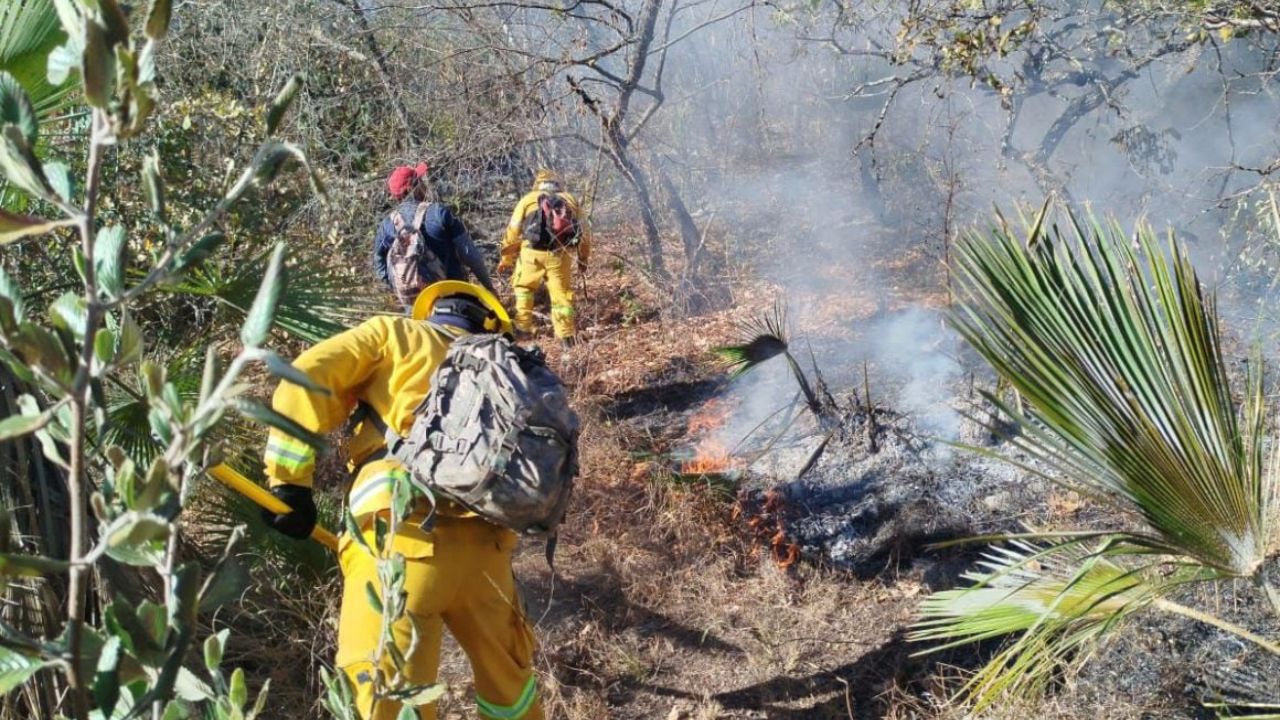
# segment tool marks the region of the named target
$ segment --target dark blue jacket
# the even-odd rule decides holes
[[[463,224],[444,204],[431,203],[425,215],[420,230],[427,246],[443,262],[448,279],[468,280],[465,268],[470,270],[480,284],[493,292],[493,286],[483,258]],[[388,253],[395,238],[394,227],[389,216],[383,218],[377,227],[375,236],[373,262],[375,275],[391,288],[387,261]],[[397,209],[407,225],[412,223],[419,202],[411,198],[401,203]]]

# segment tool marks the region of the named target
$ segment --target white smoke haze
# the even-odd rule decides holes
[[[876,57],[839,54],[816,38],[797,16],[756,7],[704,28],[667,50],[663,106],[633,144],[638,154],[670,175],[700,225],[752,255],[734,256],[781,290],[795,336],[792,351],[809,371],[808,342],[834,390],[859,386],[865,360],[876,401],[913,416],[918,432],[953,439],[960,423],[950,404],[966,371],[955,359],[959,342],[938,320],[947,303],[944,246],[970,230],[984,231],[994,224],[993,207],[1013,219],[1019,207],[1034,211],[1045,200],[1045,181],[1029,161],[1073,104],[1093,85],[1068,83],[1022,96],[1016,108],[983,84],[937,74],[899,89],[872,142],[860,144],[876,126],[891,86],[873,84],[908,71]],[[1127,229],[1141,222],[1178,234],[1205,282],[1217,291],[1225,322],[1248,339],[1280,335],[1280,319],[1271,311],[1280,259],[1280,242],[1260,243],[1257,236],[1272,221],[1265,206],[1235,202],[1280,155],[1280,102],[1264,73],[1273,55],[1244,41],[1206,45],[1157,58],[1114,86],[1108,100],[1069,125],[1040,169],[1079,212],[1114,218]],[[796,386],[780,358],[738,381],[730,391],[744,401],[724,439],[728,445],[793,398]],[[844,48],[893,47],[897,24],[890,18],[868,23],[861,36],[849,31],[839,39]],[[681,7],[672,37],[737,6],[717,0]],[[1099,52],[1079,69],[1092,77],[1115,77],[1134,60]],[[1124,43],[1158,45],[1166,28],[1135,28]],[[1024,60],[1021,50],[991,67],[1011,76]],[[1083,17],[1100,17],[1097,3],[1082,2]],[[854,89],[868,82],[882,89],[854,96]],[[1077,30],[1077,35],[1110,31],[1101,25]],[[583,136],[599,132],[584,124]]]
[[[949,404],[963,375],[962,367],[947,351],[954,346],[954,333],[943,326],[942,316],[936,311],[920,308],[913,308],[875,322],[868,333],[875,339],[871,347],[877,366],[890,381],[901,385],[894,408],[912,415],[920,432],[945,440],[953,440],[959,437],[962,417]]]

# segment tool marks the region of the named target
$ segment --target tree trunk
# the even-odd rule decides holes
[[[643,169],[631,158],[624,139],[619,134],[611,132],[606,134],[609,154],[616,167],[632,187],[639,203],[642,223],[644,229],[648,262],[651,271],[661,280],[668,280],[670,275],[666,267],[659,229],[657,223],[653,205],[650,181]]]
[[[660,165],[657,169],[659,181],[663,189],[669,210],[675,218],[680,231],[686,262],[686,279],[696,285],[699,263],[703,254],[702,239],[700,232],[677,188],[667,172]]]

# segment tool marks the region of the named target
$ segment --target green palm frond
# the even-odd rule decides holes
[[[788,343],[786,331],[786,317],[784,308],[779,303],[771,311],[760,316],[750,318],[740,323],[738,328],[743,339],[740,343],[712,348],[713,352],[724,361],[732,376],[736,378],[750,371],[764,362],[788,351]]]
[[[47,78],[47,58],[50,52],[65,40],[52,0],[0,0],[0,69],[11,73],[28,93],[39,115],[47,115],[60,107],[67,93],[75,87],[75,82],[68,81],[59,86],[50,85]]]
[[[785,358],[810,410],[822,420],[826,417],[825,406],[789,349],[785,307],[779,301],[770,312],[740,322],[738,328],[744,340],[740,343],[712,348],[713,352],[720,357],[729,371],[731,379],[735,379],[749,372],[763,363],[780,355]]]
[[[191,513],[197,518],[201,528],[201,543],[211,555],[216,554],[225,544],[233,528],[241,525],[245,526],[245,535],[241,547],[248,549],[254,567],[268,567],[276,571],[290,573],[305,572],[311,580],[321,577],[334,568],[336,557],[317,542],[295,540],[271,529],[261,521],[261,509],[251,501],[211,479],[203,477],[192,496],[197,499]],[[341,510],[321,492],[316,497],[320,524],[329,527],[341,527]],[[261,473],[249,473],[249,477],[260,477]]]
[[[317,342],[344,330],[385,309],[385,295],[370,282],[366,282],[350,269],[336,264],[320,248],[291,248],[287,266],[288,278],[276,313],[275,327],[307,342]],[[267,263],[268,248],[257,256],[226,269],[207,267],[194,270],[173,292],[214,298],[241,318],[246,313],[258,291]]]
[[[141,467],[146,467],[164,448],[151,431],[150,407],[139,386],[119,377],[117,383],[108,386],[107,422],[102,433],[104,443],[119,446]],[[178,352],[164,362],[166,379],[174,384],[179,396],[184,402],[197,400],[199,394],[203,370],[204,348],[193,345]]]
[[[1021,432],[1012,441],[1037,461],[1044,477],[1142,518],[1145,540],[1156,550],[1188,557],[1226,576],[1249,576],[1261,567],[1273,529],[1276,474],[1265,471],[1263,457],[1264,408],[1260,372],[1251,375],[1242,408],[1236,407],[1222,352],[1213,300],[1204,293],[1192,264],[1171,238],[1163,249],[1149,229],[1140,229],[1132,241],[1116,224],[1082,223],[1070,213],[1066,230],[1055,225],[1023,242],[1000,228],[967,238],[957,247],[955,272],[961,302],[950,318],[954,327],[1021,395],[1032,408],[1026,418],[988,394],[988,398],[1021,423]]]
[[[1025,696],[1037,694],[1058,674],[1066,657],[1084,658],[1093,642],[1122,623],[1129,615],[1148,606],[1169,584],[1151,584],[1145,566],[1129,570],[1108,557],[1123,549],[1123,539],[1109,538],[1096,548],[1080,540],[1053,541],[1043,546],[1021,541],[991,548],[979,564],[982,570],[964,575],[975,584],[967,588],[937,592],[925,600],[911,640],[941,643],[926,653],[1019,632],[1020,636],[997,653],[961,689],[973,702],[977,713],[1007,694]]]

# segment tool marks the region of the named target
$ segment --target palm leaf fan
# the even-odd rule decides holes
[[[979,714],[1006,695],[1032,696],[1043,691],[1069,657],[1085,658],[1093,641],[1116,627],[1130,615],[1152,603],[1165,587],[1152,581],[1151,566],[1128,569],[1109,557],[1122,547],[1109,539],[1099,547],[1088,547],[1089,538],[1051,541],[1044,545],[1020,540],[987,550],[977,570],[963,576],[974,583],[970,587],[934,593],[921,604],[921,619],[909,637],[915,641],[939,642],[926,653],[1020,632],[1018,639],[1004,647],[970,678],[960,692],[974,702],[973,712]]]
[[[1011,441],[1035,460],[1036,471],[1050,480],[1108,504],[1140,520],[1139,534],[1155,549],[1192,560],[1225,576],[1255,576],[1273,542],[1277,473],[1267,469],[1263,457],[1265,410],[1259,363],[1255,363],[1241,403],[1237,405],[1223,355],[1213,298],[1206,295],[1188,258],[1171,237],[1163,248],[1149,229],[1140,229],[1132,239],[1114,223],[1082,222],[1068,212],[1066,230],[1056,225],[1023,241],[1000,229],[967,238],[957,246],[955,274],[960,302],[950,317],[952,325],[1029,405],[1027,416],[987,394],[1022,430]]]
[[[785,310],[781,303],[776,303],[773,309],[765,314],[748,319],[739,324],[739,330],[744,340],[737,344],[714,347],[713,352],[720,357],[730,371],[732,378],[740,377],[767,361],[780,355],[785,357],[793,375],[811,411],[820,418],[824,417],[823,405],[795,358],[789,351],[789,342],[786,331],[787,322]]]
[[[66,40],[52,0],[0,0],[0,70],[8,72],[22,85],[39,115],[46,116],[60,108],[67,93],[77,85],[69,80],[55,86],[48,81],[47,65],[49,53]]]
[[[113,382],[107,385],[108,398],[107,422],[102,431],[102,439],[106,444],[120,446],[139,467],[147,467],[165,448],[152,431],[150,406],[141,389],[141,383],[126,377],[113,377]],[[203,348],[193,345],[178,352],[164,362],[166,379],[173,384],[183,402],[194,402],[199,396],[204,360]]]
[[[789,347],[786,332],[786,322],[785,311],[781,304],[776,304],[772,310],[764,314],[750,318],[739,323],[738,328],[740,334],[744,339],[740,343],[714,347],[713,352],[720,357],[734,378],[749,372],[764,362],[787,352]]]
[[[290,247],[286,268],[286,280],[275,317],[275,327],[297,338],[314,343],[336,334],[385,309],[385,294],[348,267],[336,262],[319,247]],[[208,267],[195,269],[182,283],[170,289],[181,294],[211,297],[233,312],[237,318],[242,318],[251,306],[261,283],[271,249],[267,248],[253,258],[225,269]]]

